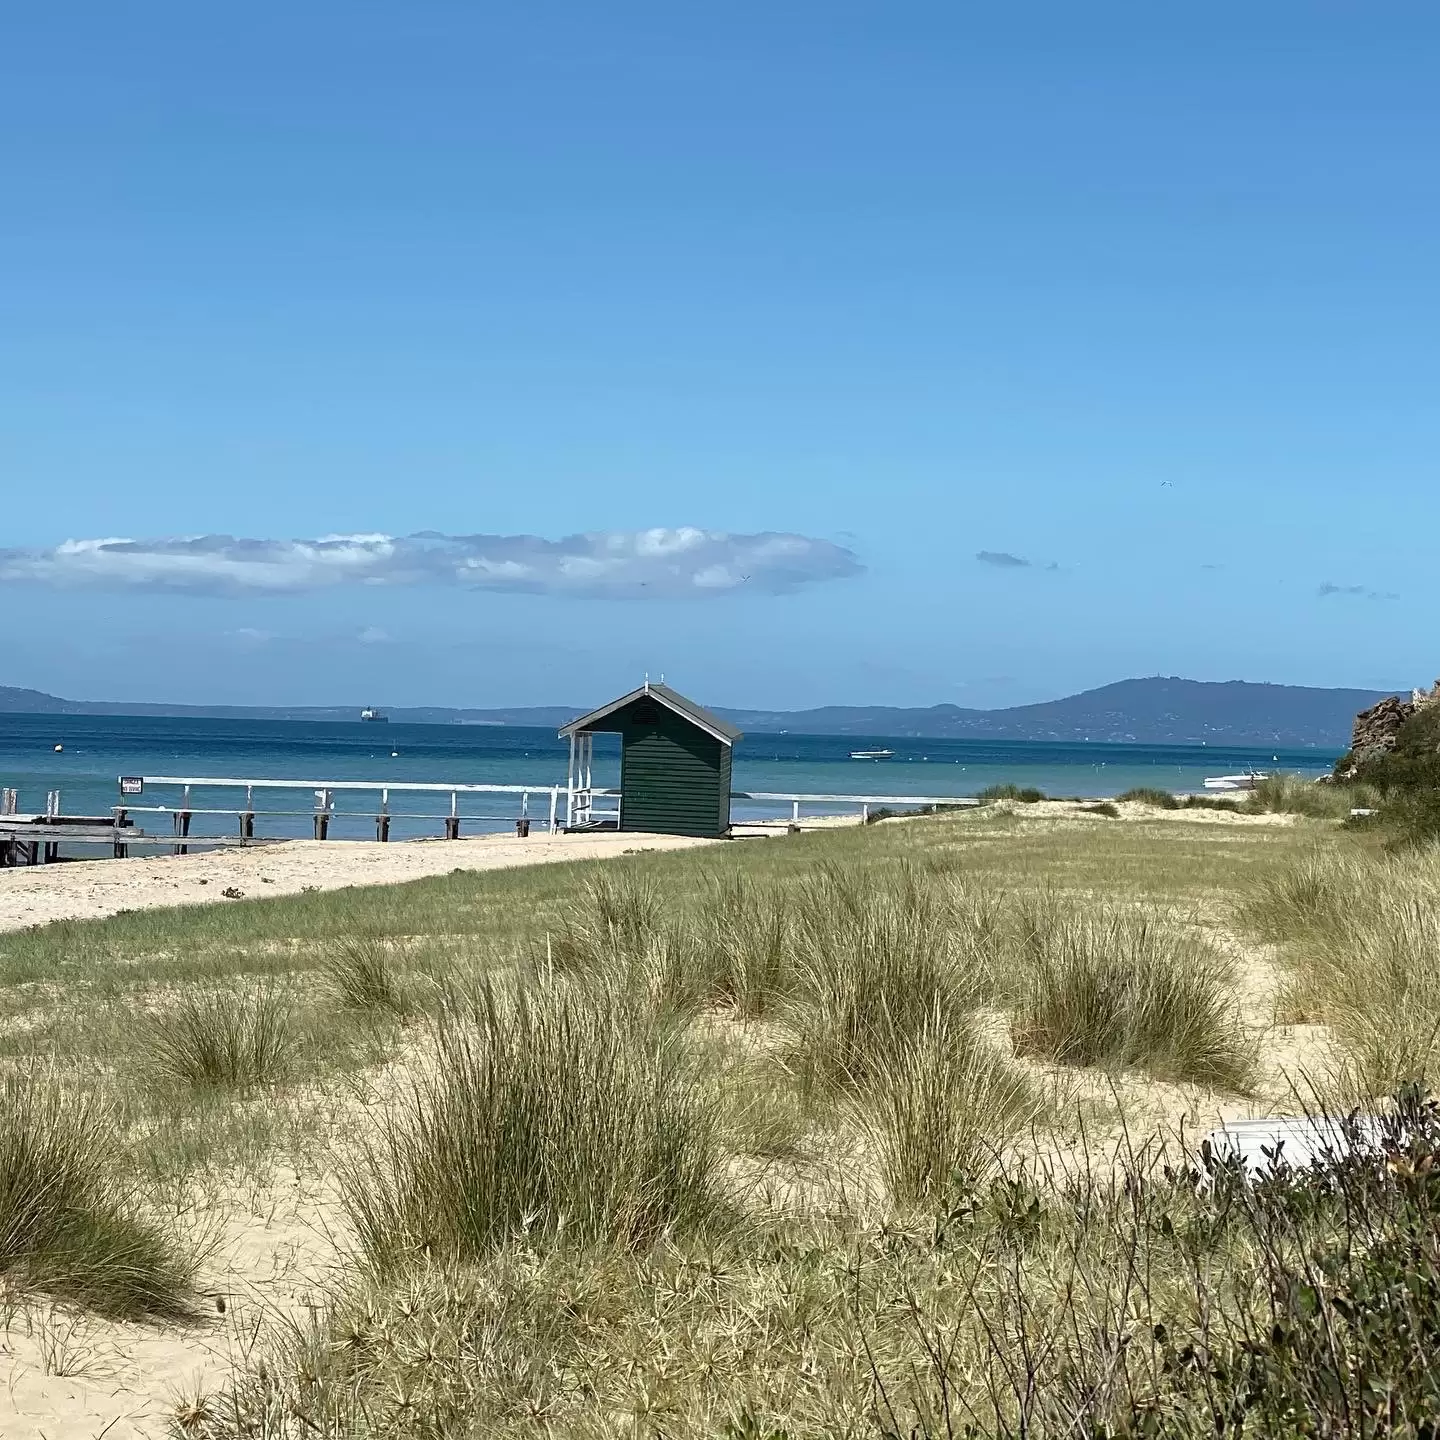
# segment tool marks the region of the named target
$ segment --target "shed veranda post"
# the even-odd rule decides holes
[[[623,831],[719,837],[729,834],[733,744],[742,738],[740,731],[668,687],[647,681],[643,686],[561,728],[559,735],[570,742],[566,829],[613,827]],[[618,810],[600,809],[593,779],[593,738],[596,733],[615,733],[621,737],[621,784]]]

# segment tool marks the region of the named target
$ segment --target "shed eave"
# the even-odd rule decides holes
[[[612,715],[639,700],[648,697],[656,701],[723,744],[731,747],[743,737],[742,732],[665,686],[647,683],[610,703],[572,721],[558,731],[559,737],[564,739],[593,728]]]

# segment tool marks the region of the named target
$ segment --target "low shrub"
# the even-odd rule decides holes
[[[1177,808],[1197,810],[1238,812],[1241,808],[1238,800],[1222,797],[1200,794],[1193,794],[1178,797]]]
[[[977,798],[983,803],[988,803],[1005,800],[1017,801],[1023,803],[1035,803],[1047,800],[1046,792],[1034,787],[1019,787],[1011,782],[990,785],[978,792]]]
[[[696,1076],[676,1030],[659,1024],[615,988],[564,980],[510,991],[482,978],[466,998],[451,997],[437,1031],[434,1061],[415,1082],[409,1105],[384,1115],[376,1135],[344,1174],[345,1201],[365,1257],[381,1269],[409,1254],[473,1260],[509,1238],[644,1247],[666,1234],[694,1232],[717,1220],[724,1209],[716,1188],[718,1108]]]
[[[1098,803],[1081,805],[1079,809],[1080,813],[1095,815],[1111,818],[1119,818],[1121,812],[1113,802],[1103,801]]]
[[[89,1097],[63,1094],[57,1087],[30,1076],[9,1076],[0,1089],[0,1274],[9,1286],[39,1289],[112,1315],[181,1312],[194,1263],[182,1256],[164,1231],[145,1213],[135,1194],[114,1173],[115,1121]]]
[[[1043,1223],[1057,1233],[1047,1247],[1025,1246],[1023,1221],[1042,1223],[1040,1204],[1017,1183],[1001,1189],[1010,1215],[987,1235],[970,1222],[966,1243],[984,1247],[989,1273],[1008,1278],[965,1294],[977,1313],[969,1349],[950,1337],[936,1344],[935,1300],[910,1301],[910,1321],[925,1359],[908,1386],[875,1373],[883,1434],[929,1440],[960,1435],[1166,1437],[1430,1436],[1440,1420],[1440,1265],[1434,1240],[1440,1215],[1440,1122],[1433,1105],[1404,1097],[1378,1145],[1354,1133],[1349,1159],[1294,1172],[1274,1183],[1242,1183],[1234,1169],[1210,1157],[1193,1168],[1130,1171],[1112,1188],[1091,1177],[1043,1212]],[[876,1354],[877,1321],[868,1322],[867,1353]]]
[[[295,1042],[287,1000],[279,991],[265,988],[249,992],[188,990],[166,1008],[144,1017],[137,1028],[137,1047],[142,1067],[156,1086],[201,1089],[233,1087],[245,1090],[284,1078],[294,1056]]]
[[[1119,801],[1141,803],[1156,808],[1171,810],[1179,808],[1180,802],[1174,793],[1155,787],[1135,787],[1123,793],[1117,797]]]
[[[1151,918],[1131,911],[1074,911],[1057,910],[1034,936],[1015,1024],[1015,1043],[1018,1050],[1064,1064],[1142,1069],[1158,1078],[1192,1082],[1242,1092],[1251,1085],[1256,1051],[1242,1025],[1232,997],[1233,970],[1227,958],[1197,937],[1161,926]]]
[[[1440,838],[1440,789],[1393,789],[1380,802],[1374,825],[1382,834],[1386,848],[1396,853],[1434,845]]]

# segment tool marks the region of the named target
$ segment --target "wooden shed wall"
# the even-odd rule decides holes
[[[639,701],[625,716],[622,733],[621,830],[708,836],[724,835],[729,825],[730,748],[661,705]]]

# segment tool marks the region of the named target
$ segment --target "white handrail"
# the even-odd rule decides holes
[[[975,806],[982,802],[972,797],[944,796],[906,796],[859,794],[833,794],[774,792],[747,792],[731,791],[731,798],[741,800],[778,800],[814,803],[872,804],[938,804],[958,806]]]
[[[217,777],[188,777],[144,776],[139,778],[144,785],[164,785],[326,790],[394,790],[424,792],[465,793],[547,793],[553,790],[564,790],[563,786],[539,783],[526,785],[466,784],[421,782],[373,781],[328,781],[273,779],[252,779]]]

